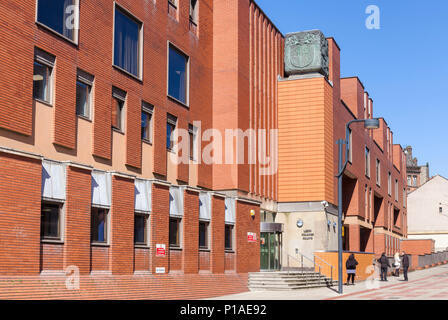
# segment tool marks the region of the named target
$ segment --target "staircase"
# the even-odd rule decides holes
[[[281,271],[279,272],[267,272],[249,273],[248,286],[250,291],[262,291],[267,290],[284,291],[311,288],[336,286],[339,282],[336,280],[332,280],[317,272],[311,271]]]

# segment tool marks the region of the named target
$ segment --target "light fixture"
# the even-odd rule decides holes
[[[34,75],[33,76],[33,81],[41,81],[43,80],[43,76],[38,74]]]
[[[378,118],[373,118],[375,119],[365,119],[364,121],[364,125],[365,129],[378,129],[380,127],[380,123]]]

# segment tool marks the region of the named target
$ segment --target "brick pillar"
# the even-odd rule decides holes
[[[210,226],[211,234],[211,260],[210,258],[211,272],[214,273],[224,273],[225,267],[225,236],[224,232],[225,220],[225,198],[219,196],[213,195],[212,199],[211,228]]]
[[[198,273],[199,269],[199,196],[198,192],[186,189],[184,193],[184,206],[183,229],[183,269],[185,274]]]
[[[65,215],[65,234],[64,257],[64,270],[69,266],[77,266],[81,274],[90,274],[91,226],[91,171],[71,166],[67,166],[67,181]]]
[[[42,166],[40,159],[25,158],[18,155],[9,154],[0,152],[0,275],[35,275],[39,273],[40,269],[40,263],[39,261],[40,253],[41,187]]]
[[[179,151],[179,156],[181,160],[184,156],[186,158],[187,162],[188,163],[184,163],[180,162],[177,166],[177,179],[186,183],[188,183],[189,179],[189,162],[188,162],[190,158],[189,151],[189,141],[181,141],[181,139],[187,138],[188,140],[189,136],[189,135],[182,137],[179,134],[179,141],[177,141],[183,143],[181,144],[187,147],[187,149],[183,149],[182,151]],[[188,122],[183,119],[184,118],[179,118],[178,121],[178,129],[186,130],[184,131],[188,134]]]
[[[151,249],[152,263],[151,268],[153,273],[155,273],[156,268],[163,267],[165,268],[165,272],[168,272],[169,260],[169,252],[168,254],[169,246],[169,186],[153,183],[152,188],[152,201],[151,224]],[[166,255],[163,257],[156,257],[156,244],[164,244],[166,249]]]
[[[367,252],[374,252],[374,242],[375,240],[374,231],[372,228],[369,233],[369,237],[367,242],[366,251]]]
[[[166,112],[157,108],[155,108],[153,116],[154,118],[153,125],[154,123],[154,139],[153,143],[154,153],[154,173],[164,176],[166,176],[167,172],[167,158],[166,139],[167,123]]]
[[[126,164],[131,166],[135,168],[141,168],[142,158],[141,127],[134,124],[140,123],[141,119],[141,113],[142,107],[140,98],[135,94],[129,91],[128,96],[126,110],[127,108],[126,145]]]
[[[112,273],[122,275],[133,274],[134,266],[134,189],[135,191],[134,180],[115,175],[112,178],[112,195],[111,218],[111,251],[110,253]]]
[[[258,272],[260,269],[260,210],[259,206],[253,204],[240,201],[236,201],[236,224],[235,228],[236,236],[236,273]],[[248,232],[256,233],[256,242],[248,242]],[[255,210],[255,217],[251,218],[250,211]]]
[[[104,82],[97,78],[95,81],[95,95],[94,93],[95,101],[94,115],[93,132],[93,155],[106,159],[111,159],[112,147],[111,119],[112,99],[112,88],[109,83]]]
[[[351,251],[355,251],[359,252],[360,250],[360,226],[356,224],[352,224],[350,225],[349,226],[349,250]]]

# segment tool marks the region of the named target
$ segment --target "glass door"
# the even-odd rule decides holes
[[[275,271],[280,270],[281,266],[280,260],[281,250],[281,233],[269,233],[265,232],[261,233],[260,256],[260,269],[263,270]]]

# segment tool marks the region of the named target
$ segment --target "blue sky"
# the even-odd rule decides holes
[[[448,1],[444,0],[369,0],[255,0],[283,34],[304,30],[319,29],[328,37],[334,37],[341,49],[341,77],[358,76],[374,101],[374,116],[384,117],[394,133],[394,142],[403,146],[412,145],[414,156],[418,158],[421,164],[429,162],[431,175],[440,174],[448,178],[447,120],[448,116],[447,100],[448,86]],[[380,30],[368,30],[364,24],[368,16],[365,12],[368,5],[377,5],[380,10]]]

